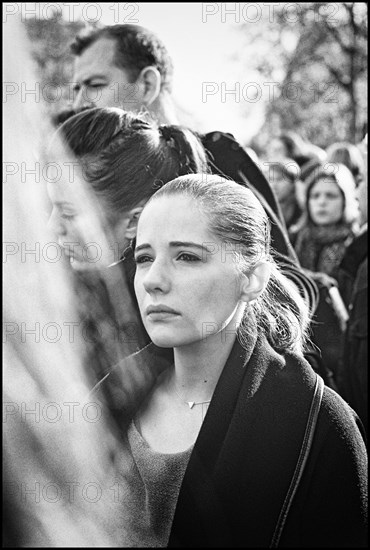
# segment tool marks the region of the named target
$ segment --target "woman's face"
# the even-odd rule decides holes
[[[317,225],[323,226],[337,223],[342,219],[344,207],[344,199],[341,190],[332,178],[328,177],[322,177],[312,187],[309,194],[308,203],[308,208],[311,219]]]
[[[221,338],[227,331],[220,332],[224,329],[235,332],[235,321],[244,305],[241,299],[241,278],[235,257],[231,250],[209,231],[205,215],[192,199],[179,195],[157,198],[145,208],[139,221],[135,254],[136,268],[135,289],[144,325],[152,340],[157,345],[163,347],[177,347],[189,345],[211,338]]]
[[[100,209],[96,202],[75,182],[62,181],[48,184],[48,195],[53,207],[48,224],[57,237],[58,243],[62,248],[73,269],[78,271],[93,270],[107,266],[119,259],[121,251],[126,247],[128,243],[121,243],[114,237],[101,220]]]

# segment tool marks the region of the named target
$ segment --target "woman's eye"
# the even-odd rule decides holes
[[[187,262],[195,262],[200,261],[200,258],[192,254],[186,253],[182,253],[176,258],[179,260],[181,260]]]
[[[61,213],[61,217],[64,219],[69,220],[73,220],[75,216],[76,215],[71,214],[67,214],[63,213],[62,215]]]
[[[152,258],[146,255],[142,255],[134,258],[135,263],[138,264],[142,264],[144,263],[153,261]]]

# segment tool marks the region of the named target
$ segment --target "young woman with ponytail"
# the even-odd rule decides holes
[[[122,497],[117,509],[122,519],[121,545],[132,547],[241,547],[245,548],[292,547],[361,547],[366,545],[365,501],[366,487],[366,452],[357,417],[340,396],[325,386],[303,357],[308,319],[307,307],[295,288],[279,270],[270,247],[270,223],[258,199],[246,188],[216,176],[196,174],[177,178],[163,186],[146,204],[139,219],[133,253],[136,265],[135,290],[143,322],[156,350],[173,348],[173,359],[166,366],[153,354],[153,360],[140,363],[141,351],[135,356],[141,366],[136,386],[116,397],[113,389],[118,375],[133,368],[132,357],[109,375],[102,385],[109,383],[113,398],[110,404],[120,416],[120,428],[126,442],[125,452],[117,458],[117,476]]]
[[[135,319],[136,331],[152,341],[142,350],[129,355],[130,347],[116,349],[103,331],[93,343],[88,368],[97,365],[98,384],[90,399],[101,398],[118,444],[111,458],[117,474],[111,485],[112,540],[120,547],[196,546],[201,547],[356,547],[365,545],[365,448],[355,415],[337,394],[325,387],[303,357],[309,315],[305,302],[275,263],[270,245],[270,223],[258,199],[246,188],[207,173],[207,156],[194,133],[172,126],[155,127],[142,118],[116,109],[91,109],[68,119],[58,130],[76,158],[88,191],[96,200],[100,233],[88,233],[95,228],[93,213],[81,199],[76,182],[49,183],[49,195],[54,207],[51,220],[72,267],[83,278],[98,273],[107,290],[100,317],[91,299],[81,298],[90,310],[89,321],[99,327],[109,318],[123,314],[124,322],[118,323],[118,335],[124,334],[128,319]],[[86,244],[101,242],[101,259],[91,263],[86,255]],[[133,255],[136,265],[134,298],[129,283]],[[136,317],[139,304],[143,327]],[[95,292],[98,287],[95,277],[90,285]],[[143,344],[135,339],[134,352]],[[101,345],[108,357],[98,352]],[[106,241],[97,239],[102,232]]]

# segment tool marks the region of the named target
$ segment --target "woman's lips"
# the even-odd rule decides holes
[[[164,305],[159,304],[157,305],[151,305],[146,308],[146,315],[152,320],[164,320],[173,318],[180,315],[177,311],[169,307]]]
[[[161,311],[155,312],[154,311],[146,315],[148,318],[153,321],[167,320],[172,319],[175,317],[179,316],[179,314],[165,311],[159,312]]]

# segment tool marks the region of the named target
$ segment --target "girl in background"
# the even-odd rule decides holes
[[[300,262],[303,267],[312,271],[325,273],[332,277],[336,277],[338,266],[343,256],[345,249],[353,238],[356,232],[358,216],[358,208],[356,198],[355,183],[352,175],[346,166],[339,164],[334,167],[333,165],[326,165],[319,170],[315,170],[312,175],[307,181],[306,202],[306,211],[300,221],[290,230],[290,236]]]
[[[340,375],[339,369],[342,344],[348,316],[345,306],[337,289],[337,281],[339,266],[348,246],[352,241],[357,231],[358,209],[354,179],[347,167],[341,164],[326,164],[325,167],[316,168],[307,179],[306,209],[300,221],[290,229],[290,236],[301,264],[315,280],[318,286],[320,294],[319,303],[315,313],[313,325],[312,338],[316,345],[320,348],[323,362],[328,370],[333,373],[334,382],[337,386]]]

